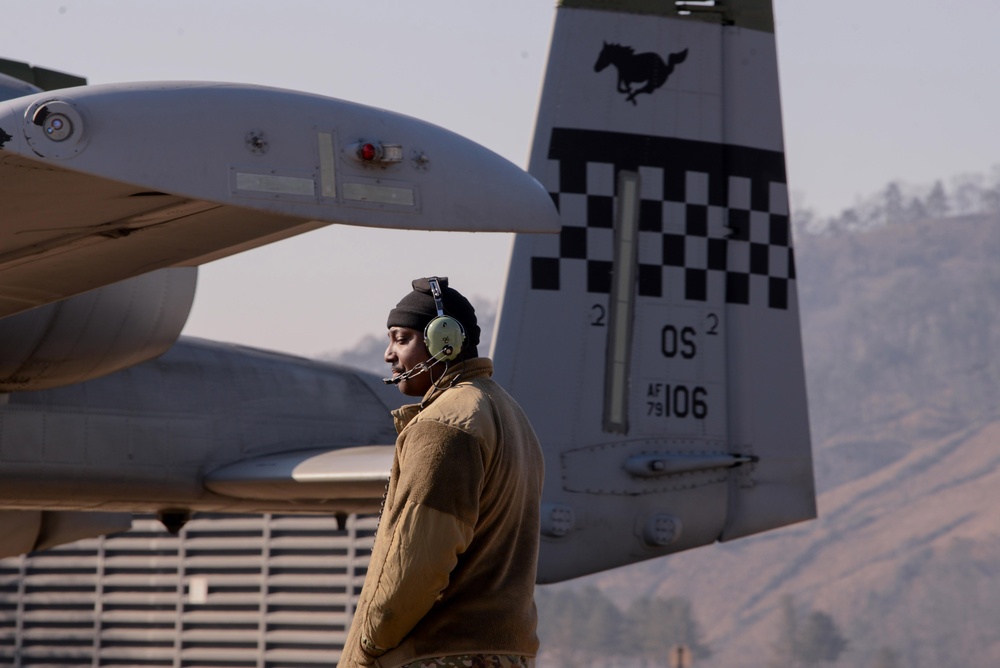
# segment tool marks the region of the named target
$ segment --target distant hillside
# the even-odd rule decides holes
[[[997,217],[973,216],[887,227],[868,232],[823,237],[807,236],[799,239],[800,301],[802,306],[808,380],[815,437],[821,444],[858,426],[871,427],[916,411],[928,410],[908,434],[909,438],[947,433],[966,422],[995,416],[1000,394],[1000,361],[995,354],[1000,337],[997,315],[1000,304],[1000,221]]]
[[[791,664],[777,660],[784,623],[783,603],[792,600],[802,615],[814,610],[829,614],[848,645],[837,662],[812,664],[874,668],[926,668],[1000,665],[1000,424],[1000,319],[1000,217],[981,215],[887,226],[872,230],[796,239],[811,415],[820,497],[820,520],[728,544],[709,547],[575,581],[569,588],[597,587],[624,608],[637,597],[688,597],[712,657],[698,665],[726,668]]]

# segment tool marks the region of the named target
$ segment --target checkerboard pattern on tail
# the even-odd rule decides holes
[[[775,309],[788,309],[795,269],[790,230],[784,158],[780,152],[714,143],[611,132],[555,128],[553,132],[548,157],[556,166],[558,189],[551,194],[561,213],[564,226],[558,239],[539,240],[553,250],[531,258],[531,289],[559,290],[574,284],[563,272],[585,271],[587,293],[609,293],[611,286],[615,182],[619,170],[638,171],[641,185],[638,291],[639,297],[676,297],[687,301],[768,306]]]

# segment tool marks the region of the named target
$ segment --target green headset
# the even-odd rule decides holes
[[[445,314],[443,304],[443,299],[438,277],[429,277],[428,281],[437,312],[437,316],[428,323],[424,330],[424,344],[434,360],[453,361],[460,355],[466,340],[464,328],[458,320]]]

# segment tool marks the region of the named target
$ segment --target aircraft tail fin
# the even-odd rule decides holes
[[[562,230],[558,237],[519,235],[515,241],[494,351],[501,380],[527,410],[545,450],[547,465],[539,582],[557,581],[721,540],[728,540],[815,517],[815,500],[793,252],[790,229],[771,0],[650,3],[643,0],[562,0],[557,15],[530,166],[531,173],[549,190],[561,213]]]
[[[43,90],[53,90],[86,85],[87,79],[79,76],[31,65],[27,63],[0,58],[0,74],[12,77]]]

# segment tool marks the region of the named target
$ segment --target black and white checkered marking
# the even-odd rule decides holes
[[[639,171],[641,185],[638,296],[663,297],[670,289],[687,301],[738,304],[765,304],[770,308],[787,309],[795,271],[788,212],[784,156],[779,152],[703,142],[608,132],[556,128],[553,132],[549,155],[558,171],[558,189],[551,193],[565,224],[551,255],[534,255],[531,264],[531,287],[537,290],[556,290],[579,282],[583,270],[588,293],[609,293],[611,287],[615,183],[620,170]]]

